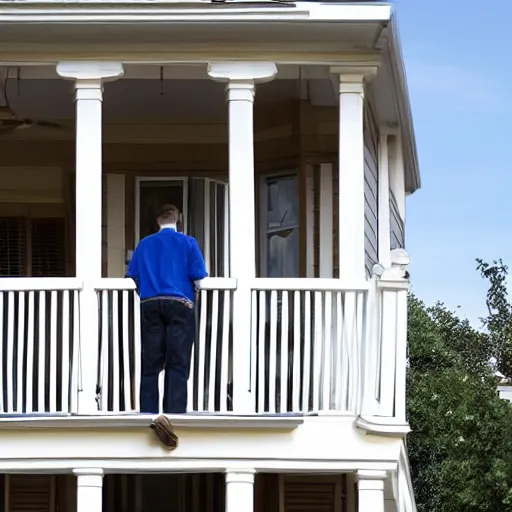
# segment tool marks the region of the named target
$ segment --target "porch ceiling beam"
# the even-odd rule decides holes
[[[210,80],[207,71],[207,64],[190,64],[150,63],[144,64],[128,64],[124,66],[125,71],[122,79],[137,80],[160,80],[163,76],[163,80]],[[284,64],[278,66],[279,73],[275,78],[281,80],[298,80],[299,78],[309,80],[330,80],[329,65],[302,65]],[[24,80],[45,80],[60,79],[53,63],[43,64],[39,63],[31,65],[24,63],[0,62],[0,66],[19,68],[19,79]],[[4,70],[0,75],[5,76]]]

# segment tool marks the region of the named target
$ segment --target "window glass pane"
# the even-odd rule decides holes
[[[298,265],[298,185],[296,176],[271,178],[267,182],[267,202],[266,221],[267,249],[267,277],[298,277],[299,272]]]
[[[268,248],[267,271],[268,277],[298,277],[298,229],[290,229],[282,232],[270,234],[268,240]]]

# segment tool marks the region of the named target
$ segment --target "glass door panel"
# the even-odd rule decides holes
[[[180,179],[174,180],[141,180],[139,183],[139,202],[138,221],[139,231],[137,234],[139,240],[153,233],[157,232],[158,228],[156,220],[157,213],[161,206],[165,204],[172,204],[177,207],[182,214],[182,219],[186,219],[184,194],[186,185],[185,180]],[[184,230],[187,226],[182,226]]]

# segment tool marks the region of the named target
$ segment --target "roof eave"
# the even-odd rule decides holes
[[[78,22],[85,23],[121,23],[142,21],[151,22],[219,22],[223,21],[238,22],[278,21],[293,22],[346,22],[350,23],[389,22],[391,15],[391,8],[389,4],[355,4],[347,3],[285,2],[229,0],[225,2],[156,0],[141,0],[132,3],[121,0],[88,0],[82,1],[70,0],[63,3],[50,0],[27,0],[23,2],[9,2],[0,4],[0,23],[14,22],[19,23],[51,22],[56,23]]]
[[[401,47],[397,21],[394,13],[391,18],[388,42],[389,57],[394,78],[396,99],[398,108],[399,122],[402,139],[402,143],[404,154],[405,180],[406,192],[409,194],[413,193],[421,187],[421,181],[415,133],[405,68]]]

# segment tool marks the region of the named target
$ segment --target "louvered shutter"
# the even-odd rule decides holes
[[[25,217],[2,217],[0,220],[0,276],[5,277],[16,277],[26,275],[27,271],[26,265],[27,257],[26,249],[27,247],[27,222]]]
[[[7,478],[7,491],[8,495],[6,512],[55,512],[55,477],[48,475],[9,475]]]
[[[66,272],[65,247],[65,221],[61,218],[39,218],[31,220],[31,275],[34,277],[64,277]]]
[[[284,496],[284,512],[341,512],[336,505],[337,503],[341,504],[341,495],[337,497],[336,492],[341,493],[341,486],[333,481],[323,481],[305,477],[304,480],[295,480],[290,481],[284,480],[283,488]]]

